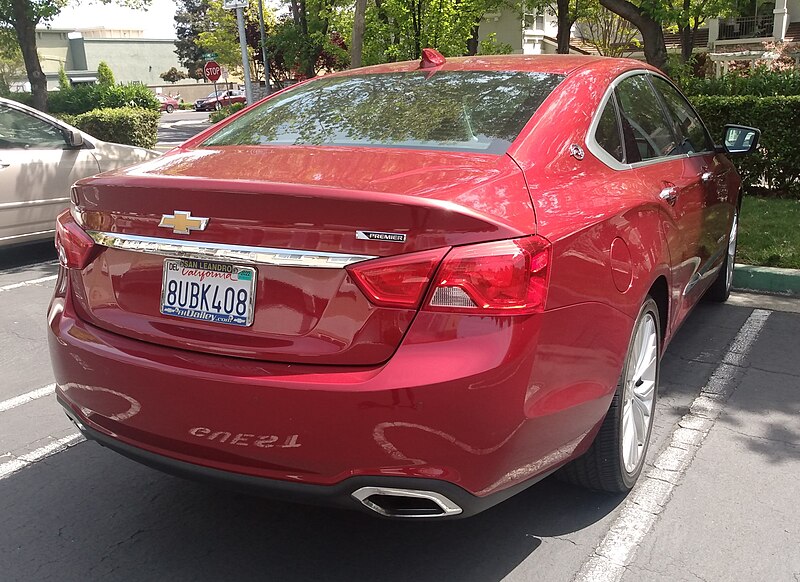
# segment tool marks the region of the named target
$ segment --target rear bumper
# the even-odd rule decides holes
[[[395,355],[384,365],[364,367],[315,366],[266,363],[168,348],[122,337],[81,321],[75,314],[62,276],[48,314],[50,347],[59,400],[86,435],[123,454],[163,470],[294,500],[308,499],[339,506],[360,506],[349,494],[361,486],[390,486],[439,492],[461,505],[464,517],[492,505],[541,478],[586,449],[606,411],[619,371],[611,341],[617,336],[627,342],[626,320],[614,312],[589,305],[521,319],[513,324],[488,317],[455,320],[448,314],[420,314]],[[595,338],[577,323],[588,318],[602,326]]]

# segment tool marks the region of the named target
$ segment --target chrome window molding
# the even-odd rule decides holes
[[[696,152],[691,154],[683,154],[668,156],[662,156],[645,160],[631,164],[619,162],[596,141],[595,136],[603,110],[615,89],[620,82],[630,77],[638,75],[657,76],[665,80],[674,86],[668,78],[645,69],[639,69],[624,73],[618,77],[610,84],[593,115],[592,121],[588,129],[585,141],[588,150],[597,158],[607,166],[615,170],[627,170],[678,159],[685,159],[712,154],[711,151]]]
[[[310,251],[306,250],[243,246],[197,241],[186,241],[98,231],[87,231],[89,235],[97,244],[110,248],[177,258],[198,259],[240,264],[329,268],[343,268],[351,264],[378,258],[374,256]]]

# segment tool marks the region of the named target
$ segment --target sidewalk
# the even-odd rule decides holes
[[[745,361],[736,387],[697,453],[685,476],[675,488],[671,499],[638,549],[636,556],[622,579],[626,582],[723,581],[800,581],[800,409],[800,318],[796,314],[774,311]]]

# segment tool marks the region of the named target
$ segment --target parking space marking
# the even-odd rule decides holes
[[[736,387],[735,383],[745,359],[767,321],[771,311],[756,308],[742,326],[717,367],[690,407],[689,413],[682,418],[673,432],[669,444],[656,459],[654,467],[636,486],[624,503],[619,515],[592,554],[575,576],[572,582],[618,582],[632,562],[640,544],[653,527],[659,515],[665,508],[675,487],[687,470],[699,449]]]
[[[0,413],[1,413],[32,401],[49,395],[53,393],[55,388],[55,384],[51,384],[15,397],[0,402]]]
[[[53,281],[57,279],[57,275],[52,275],[44,277],[3,286],[0,287],[0,292],[7,291],[48,282]]]
[[[47,457],[63,451],[72,446],[84,441],[85,437],[79,433],[74,433],[52,442],[33,451],[1,464],[0,465],[0,481],[22,469],[31,465]]]

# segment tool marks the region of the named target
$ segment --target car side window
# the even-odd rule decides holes
[[[682,152],[688,154],[709,151],[713,151],[714,147],[711,139],[699,118],[686,100],[672,85],[662,78],[653,76],[653,82],[657,90],[663,97],[670,115],[683,141],[681,145]]]
[[[626,152],[627,162],[630,163],[662,157],[682,154],[673,132],[665,116],[656,94],[644,75],[636,75],[624,79],[616,86],[616,93],[619,101],[621,121]]]
[[[597,144],[619,162],[623,162],[624,158],[624,154],[621,135],[614,103],[613,93],[611,97],[607,102],[601,114],[595,134],[595,140]]]
[[[59,128],[41,119],[10,107],[0,104],[0,149],[63,149],[66,145],[65,137]]]

